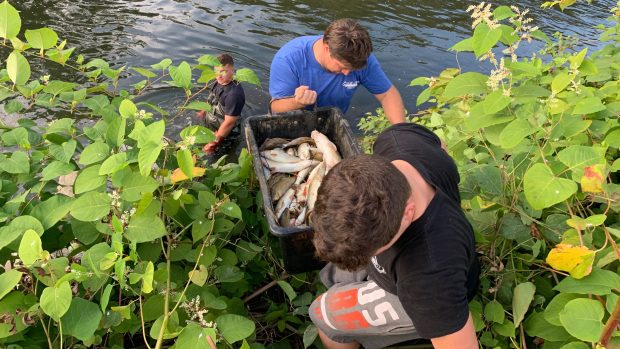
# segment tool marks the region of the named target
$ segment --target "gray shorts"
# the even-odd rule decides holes
[[[341,270],[329,263],[321,271],[321,280],[330,289],[315,300],[310,307],[309,314],[314,324],[329,338],[339,343],[359,342],[365,349],[379,348],[414,339],[420,338],[410,319],[404,310],[397,296],[387,292],[379,287],[375,282],[368,280],[367,273],[363,271],[353,273]]]

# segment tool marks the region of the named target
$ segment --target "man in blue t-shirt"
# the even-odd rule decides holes
[[[306,36],[297,38],[284,45],[276,54],[271,64],[269,89],[272,99],[271,106],[272,112],[282,112],[309,107],[315,104],[319,106],[338,106],[344,113],[348,109],[355,90],[361,84],[378,99],[391,123],[405,122],[405,115],[403,101],[398,91],[386,76],[372,52],[372,44],[368,32],[354,20],[344,18],[332,22],[326,30],[323,36]]]

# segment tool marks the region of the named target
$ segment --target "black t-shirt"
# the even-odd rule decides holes
[[[395,244],[387,250],[373,258],[372,264],[367,267],[370,278],[387,291],[397,295],[419,334],[424,338],[435,338],[454,333],[464,326],[469,315],[468,302],[474,297],[478,285],[479,267],[476,256],[473,230],[461,209],[458,188],[459,176],[453,160],[440,146],[440,139],[429,130],[419,125],[407,123],[402,123],[392,126],[380,134],[374,146],[374,154],[385,157],[391,161],[404,160],[411,164],[436,190],[436,194],[421,217],[412,223]]]
[[[240,116],[245,103],[245,96],[243,87],[237,81],[233,81],[226,85],[221,85],[216,82],[211,92],[215,98],[215,100],[209,102],[216,108],[218,103],[221,105],[223,114],[231,116]]]

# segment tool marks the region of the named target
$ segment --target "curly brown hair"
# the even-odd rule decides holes
[[[367,60],[373,49],[371,40],[367,30],[360,25],[355,20],[348,18],[344,18],[333,21],[324,32],[323,40],[328,46],[332,57],[340,61],[350,64],[352,69],[356,70],[364,68],[367,64]]]
[[[222,66],[227,65],[234,66],[234,61],[232,56],[226,53],[223,53],[217,56],[217,58]]]
[[[366,266],[376,251],[390,242],[399,229],[411,188],[405,176],[387,159],[374,155],[361,155],[344,159],[326,175],[320,187],[316,203],[312,215],[312,226],[315,232],[313,242],[319,258],[333,263],[341,269],[353,271]]]

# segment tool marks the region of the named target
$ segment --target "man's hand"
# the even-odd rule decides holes
[[[200,112],[199,110],[196,114],[197,117],[202,120],[203,119],[206,117],[206,111],[202,110]]]
[[[308,86],[299,86],[299,87],[295,89],[294,99],[298,103],[305,106],[315,104],[317,99],[317,92],[313,90],[310,90]]]
[[[213,154],[218,145],[223,141],[223,138],[217,136],[215,140],[211,142],[206,144],[203,148],[203,150],[206,154],[210,155]]]

